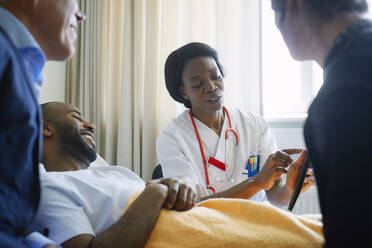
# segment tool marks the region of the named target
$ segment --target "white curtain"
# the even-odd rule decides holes
[[[86,15],[87,21],[82,24],[80,28],[76,56],[68,63],[67,70],[67,102],[74,104],[81,110],[85,117],[96,125],[96,134],[97,152],[112,164],[116,164],[117,134],[120,112],[120,93],[123,76],[122,70],[123,58],[124,11],[124,1],[118,0],[80,0],[79,3],[82,10]]]
[[[82,29],[80,43],[79,56],[69,66],[69,101],[77,105],[97,125],[98,151],[109,163],[126,166],[146,180],[150,179],[152,171],[158,162],[156,156],[155,143],[158,133],[179,113],[184,110],[183,106],[173,101],[166,90],[163,71],[166,58],[172,51],[189,42],[196,41],[208,43],[219,51],[221,62],[225,66],[227,91],[226,104],[246,108],[255,112],[260,112],[260,17],[260,0],[85,0],[81,0],[82,6],[87,15],[87,20]]]

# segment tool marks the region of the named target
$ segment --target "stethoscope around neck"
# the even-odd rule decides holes
[[[194,128],[197,138],[199,145],[200,150],[203,161],[205,173],[206,182],[207,186],[206,185],[207,190],[211,193],[216,193],[215,189],[210,185],[207,163],[205,156],[204,150],[200,136],[192,114],[192,110],[189,111],[190,118]],[[230,116],[228,110],[224,107],[223,106],[223,110],[227,117],[228,118],[229,128],[226,129],[225,134],[225,167],[226,171],[229,167],[226,162],[226,158],[227,154],[226,149],[226,142],[229,137],[229,134],[232,134],[234,138],[235,136],[236,145],[238,145],[238,135],[236,131],[232,128]],[[232,171],[228,180],[232,181],[231,176],[232,178]],[[227,170],[226,172],[226,177],[228,177],[227,174]]]

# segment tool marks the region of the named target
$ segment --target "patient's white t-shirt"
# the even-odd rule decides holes
[[[46,172],[42,164],[40,167],[41,197],[40,205],[31,228],[44,229],[49,229],[49,238],[60,244],[78,235],[85,234],[96,235],[106,230],[116,222],[121,217],[131,195],[140,190],[144,189],[145,185],[144,181],[133,172],[123,167],[117,166],[112,166],[94,167],[78,171],[58,172]]]

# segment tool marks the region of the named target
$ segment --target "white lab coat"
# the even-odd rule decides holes
[[[208,170],[210,185],[218,192],[225,190],[247,179],[248,175],[244,174],[247,162],[250,156],[254,154],[260,154],[260,170],[269,155],[277,151],[277,146],[276,141],[267,124],[264,119],[260,116],[244,110],[228,108],[231,119],[232,127],[238,134],[238,146],[235,146],[233,139],[229,138],[227,142],[227,153],[226,160],[230,167],[232,182],[226,180],[226,172],[208,164]],[[157,154],[163,170],[164,177],[186,176],[194,185],[200,185],[199,189],[201,196],[205,196],[209,194],[206,188],[206,178],[203,161],[196,134],[189,115],[189,111],[187,110],[174,119],[171,124],[162,131],[157,140],[156,144]],[[229,125],[226,115],[220,137],[210,128],[195,118],[194,119],[202,141],[206,160],[211,156],[225,163],[225,132]],[[260,191],[250,199],[257,201],[264,201],[264,191]]]

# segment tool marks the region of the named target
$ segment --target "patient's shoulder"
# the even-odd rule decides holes
[[[97,156],[96,160],[91,163],[90,167],[99,167],[110,166],[97,152]]]

